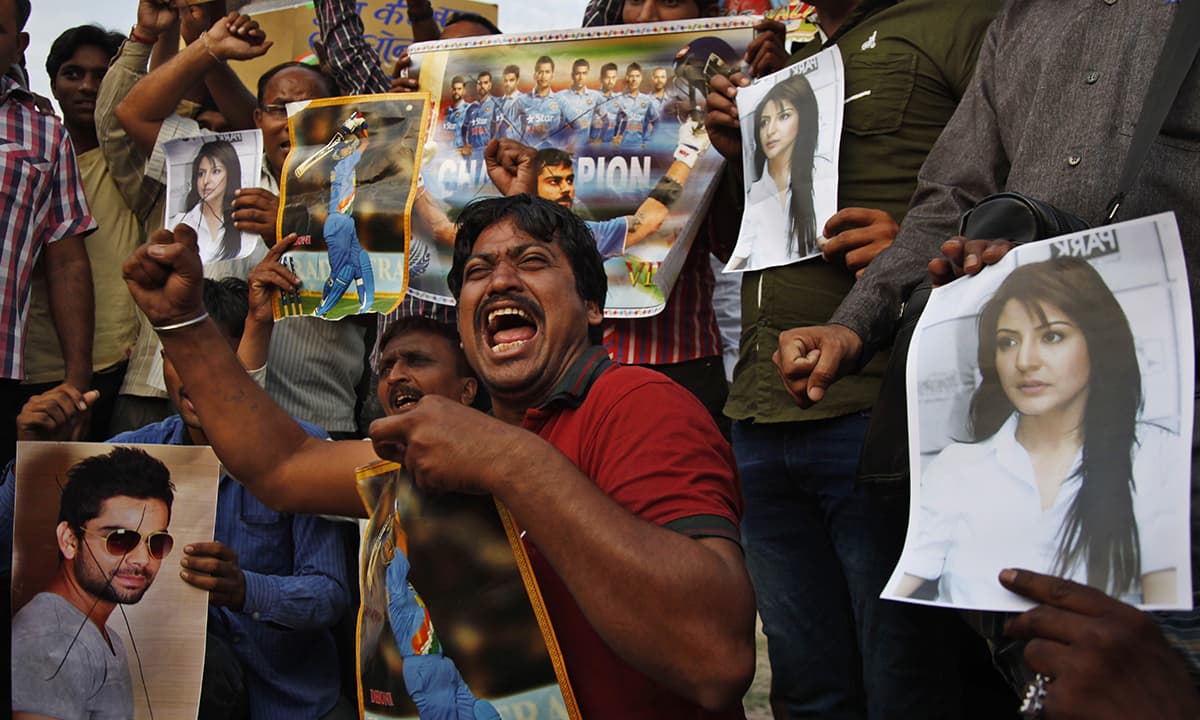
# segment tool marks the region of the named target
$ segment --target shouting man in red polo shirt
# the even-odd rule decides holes
[[[446,398],[427,394],[415,402],[395,402],[372,428],[373,454],[365,443],[313,443],[247,377],[206,319],[199,298],[201,270],[193,236],[183,228],[158,234],[125,264],[131,291],[160,334],[202,420],[213,417],[210,440],[228,470],[267,503],[288,511],[363,514],[352,470],[378,456],[403,462],[422,488],[433,491],[493,494],[505,503],[522,529],[584,718],[742,718],[740,700],[754,672],[753,595],[737,542],[741,500],[731,453],[708,414],[694,397],[655,371],[612,364],[598,342],[607,280],[592,237],[575,215],[551,202],[520,195],[474,202],[461,215],[449,283],[458,300],[458,319],[465,356],[493,397],[494,418]]]

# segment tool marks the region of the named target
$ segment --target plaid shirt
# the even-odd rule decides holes
[[[93,230],[95,226],[77,172],[74,150],[67,133],[56,118],[39,113],[34,106],[32,95],[9,77],[3,76],[0,80],[0,228],[3,234],[0,255],[0,354],[3,366],[0,378],[23,379],[24,336],[31,290],[31,271],[46,244]]]
[[[356,0],[315,0],[315,10],[323,41],[326,47],[327,62],[341,92],[348,95],[361,95],[389,92],[391,82],[381,67],[379,57],[364,38],[364,28],[358,9]]]

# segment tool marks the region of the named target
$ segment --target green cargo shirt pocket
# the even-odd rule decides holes
[[[871,52],[859,52],[846,59],[845,75],[848,79],[845,94],[847,101],[844,116],[844,130],[860,136],[893,133],[901,128],[906,110],[914,89],[918,58],[912,54],[878,54]]]

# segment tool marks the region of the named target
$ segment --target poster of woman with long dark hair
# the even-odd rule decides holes
[[[207,263],[244,257],[254,249],[258,236],[236,229],[233,219],[233,200],[238,189],[258,187],[261,173],[262,153],[261,132],[257,129],[229,133],[204,135],[173,140],[164,145],[167,165],[167,191],[165,225],[169,230],[179,224],[186,224],[196,232],[202,262]]]
[[[1022,246],[978,276],[935,289],[914,336],[908,367],[910,450],[912,498],[907,542],[883,597],[982,610],[1024,610],[1032,604],[1000,586],[997,575],[1005,568],[1023,568],[1090,585],[1130,604],[1153,609],[1191,609],[1191,577],[1189,538],[1190,458],[1194,364],[1187,284],[1177,228],[1171,215],[1161,215]]]
[[[746,180],[746,202],[737,243],[726,266],[726,272],[753,270],[788,264],[821,254],[820,229],[825,220],[837,213],[837,170],[844,90],[840,52],[834,47],[739,90],[738,102],[742,132],[744,176]]]

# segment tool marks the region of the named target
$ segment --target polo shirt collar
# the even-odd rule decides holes
[[[577,358],[564,376],[554,388],[546,401],[536,409],[546,410],[561,406],[571,408],[577,408],[582,405],[591,386],[600,375],[611,366],[615,365],[602,345],[591,345]]]

